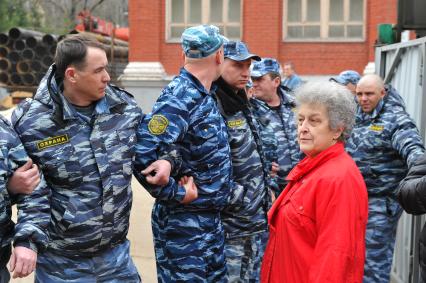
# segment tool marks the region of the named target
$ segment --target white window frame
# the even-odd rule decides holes
[[[337,22],[329,21],[329,12],[330,0],[320,0],[320,38],[288,38],[287,31],[287,26],[301,26],[318,25],[318,22],[311,22],[307,21],[307,0],[302,0],[302,17],[301,22],[295,23],[288,23],[288,0],[283,0],[283,19],[282,26],[283,32],[282,37],[284,42],[364,42],[366,39],[366,10],[367,1],[363,0],[363,16],[362,21],[349,21],[350,9],[349,0],[343,0],[343,9],[344,11],[343,20]],[[353,24],[362,25],[362,37],[328,37],[329,28],[329,24],[345,26]]]
[[[240,38],[229,38],[232,39],[241,40],[242,36],[242,24],[243,4],[244,0],[240,0],[240,16],[239,23],[233,22],[228,22],[228,18],[229,0],[223,0],[222,22],[209,22],[210,14],[210,0],[201,0],[201,23],[198,24],[207,24],[218,25],[223,26],[224,31],[224,35],[227,36],[226,31],[227,27],[240,27]],[[189,0],[184,0],[184,23],[171,23],[171,9],[172,5],[171,0],[166,0],[165,23],[166,32],[165,33],[165,41],[168,43],[179,43],[181,38],[171,38],[171,27],[173,26],[186,28],[197,24],[191,23],[193,24],[188,23]]]

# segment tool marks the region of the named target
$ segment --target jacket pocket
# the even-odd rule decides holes
[[[82,174],[82,170],[80,162],[74,154],[74,148],[72,145],[68,145],[62,148],[60,152],[53,150],[48,151],[40,157],[40,166],[42,170],[47,182],[51,187],[56,188],[63,188],[72,189],[78,187],[82,182],[83,177]]]

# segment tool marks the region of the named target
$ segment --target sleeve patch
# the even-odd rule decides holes
[[[153,115],[151,119],[148,124],[148,128],[151,134],[158,135],[163,134],[166,130],[169,124],[169,122],[167,118],[165,116],[161,115]]]

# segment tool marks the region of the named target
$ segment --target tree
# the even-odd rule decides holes
[[[1,17],[0,24],[0,32],[7,32],[10,28],[20,26],[18,27],[36,28],[40,28],[43,24],[41,16],[42,12],[36,0],[16,0],[12,1],[0,0],[0,13]]]

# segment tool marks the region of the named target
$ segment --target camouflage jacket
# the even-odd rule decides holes
[[[234,92],[222,78],[215,82],[218,87],[215,96],[217,99],[220,111],[225,120],[228,130],[228,136],[231,153],[233,172],[233,181],[244,187],[243,206],[237,206],[229,205],[222,213],[222,217],[224,228],[227,238],[240,237],[249,235],[267,230],[267,212],[271,205],[271,200],[268,183],[270,168],[267,168],[266,159],[264,155],[263,146],[260,133],[260,127],[258,122],[254,116],[248,100],[244,91]]]
[[[388,196],[394,199],[399,182],[406,176],[408,169],[424,151],[423,143],[416,126],[414,122],[405,111],[405,107],[401,98],[391,87],[387,86],[387,93],[384,99],[382,99],[371,113],[363,113],[362,109],[358,106],[356,117],[356,123],[351,135],[346,144],[347,151],[356,162],[365,180],[369,196]]]
[[[31,195],[12,195],[8,193],[7,186],[7,182],[9,178],[17,168],[25,164],[28,160],[28,156],[19,138],[7,120],[0,115],[0,145],[1,149],[0,154],[0,213],[0,248],[4,248],[10,245],[13,238],[16,246],[24,246],[40,252],[48,245],[48,236],[46,229],[50,221],[50,214],[46,213],[45,208],[49,201],[49,193],[42,175],[40,182]],[[11,219],[11,205],[17,202],[18,210],[18,224],[15,226]]]
[[[279,107],[273,108],[257,100],[251,100],[255,110],[255,114],[262,127],[267,129],[275,134],[275,140],[271,141],[267,136],[264,140],[267,159],[278,163],[279,169],[277,179],[277,183],[275,191],[277,196],[282,191],[287,183],[285,179],[292,168],[301,160],[302,156],[297,141],[297,131],[293,109],[295,106],[295,102],[293,97],[281,88],[278,89],[278,94],[281,100],[281,103]]]
[[[212,96],[214,89],[210,92],[191,74],[182,68],[179,75],[164,89],[154,106],[152,112],[145,117],[138,131],[138,142],[136,148],[135,175],[153,197],[158,201],[177,210],[203,210],[217,212],[222,209],[233,199],[240,198],[232,196],[235,192],[231,178],[232,171],[226,126],[219,112],[215,101]],[[169,183],[163,187],[148,185],[143,175],[137,173],[159,158],[166,148],[170,148],[171,144],[178,149],[177,159],[183,159],[174,164],[181,164],[174,168],[176,177],[170,177]],[[177,181],[182,175],[193,176],[198,189],[198,199],[186,205],[180,204],[185,195],[184,187],[178,185]]]
[[[132,202],[131,180],[132,174],[132,161],[134,157],[134,145],[136,141],[136,130],[142,116],[141,110],[130,95],[116,87],[108,86],[105,92],[105,97],[97,103],[91,118],[83,119],[61,93],[55,79],[55,66],[53,65],[41,82],[33,100],[28,100],[15,110],[12,117],[13,125],[30,157],[39,165],[44,174],[51,193],[51,198],[49,210],[52,218],[49,228],[51,241],[48,248],[63,255],[91,256],[117,245],[124,241],[128,232],[130,211]]]

